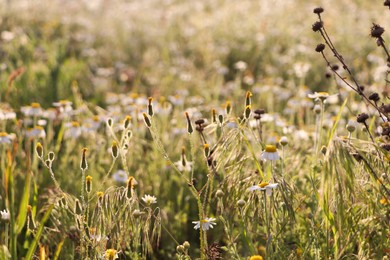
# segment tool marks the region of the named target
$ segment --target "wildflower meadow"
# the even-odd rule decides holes
[[[176,0],[67,0],[0,0],[0,259],[107,259],[243,259],[247,260],[278,259],[390,259],[390,1],[346,0],[200,0],[196,1]]]

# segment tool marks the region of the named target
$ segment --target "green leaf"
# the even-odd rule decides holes
[[[54,204],[52,204],[47,210],[45,214],[40,222],[39,227],[36,234],[34,239],[30,246],[25,258],[27,260],[31,260],[37,247],[39,240],[41,237],[44,229],[44,225],[49,218],[49,217],[54,206]]]
[[[25,182],[23,195],[20,203],[19,210],[19,214],[16,223],[17,225],[16,230],[16,234],[20,234],[25,224],[27,215],[27,208],[29,200],[31,177],[31,173],[27,173],[27,174]]]

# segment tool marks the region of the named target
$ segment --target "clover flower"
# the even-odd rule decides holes
[[[214,218],[208,218],[198,221],[194,221],[191,223],[196,224],[194,228],[195,229],[199,229],[202,225],[202,230],[205,231],[210,230],[208,229],[213,228],[213,225],[216,225],[215,221],[217,220]]]
[[[271,184],[267,182],[261,182],[260,184],[252,186],[247,190],[251,191],[255,191],[257,190],[266,191],[267,196],[271,196],[272,194],[272,189],[275,189],[278,185],[278,183]]]

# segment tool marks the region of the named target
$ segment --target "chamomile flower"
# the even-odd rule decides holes
[[[39,103],[31,103],[31,105],[29,106],[25,106],[21,107],[21,112],[26,116],[34,117],[41,116],[43,112],[43,111]]]
[[[65,124],[66,129],[64,135],[64,136],[66,139],[71,138],[76,139],[82,135],[82,130],[83,130],[81,126],[80,127],[80,123],[76,121],[73,121]]]
[[[31,128],[27,130],[26,135],[27,137],[32,138],[44,138],[46,137],[46,133],[43,127],[41,126],[36,126],[33,128]]]
[[[308,96],[309,98],[317,100],[318,99],[323,101],[324,100],[329,97],[329,93],[325,92],[315,92],[311,94],[308,94]]]
[[[117,251],[118,250],[112,249],[107,249],[104,254],[103,257],[104,260],[113,260],[119,258]]]
[[[11,137],[8,133],[4,132],[0,132],[0,144],[10,144],[11,142]]]
[[[205,231],[210,230],[208,229],[213,228],[213,225],[216,225],[215,221],[217,220],[214,218],[208,218],[198,221],[194,221],[191,223],[196,224],[194,228],[195,229],[199,229],[202,225],[202,230]]]
[[[267,182],[261,182],[260,184],[252,186],[247,190],[251,191],[255,191],[257,190],[266,191],[267,196],[271,196],[272,193],[272,189],[275,189],[278,185],[277,183],[271,184]]]
[[[185,153],[185,149],[183,146],[182,151],[182,152],[180,160],[174,163],[176,167],[177,167],[180,172],[190,172],[192,169],[193,162],[191,162],[187,161]]]
[[[143,196],[142,199],[148,206],[152,204],[158,203],[157,202],[157,200],[155,196],[147,195],[147,194]]]
[[[275,145],[266,145],[266,147],[264,151],[262,153],[260,159],[268,161],[275,161],[279,159],[280,158]]]

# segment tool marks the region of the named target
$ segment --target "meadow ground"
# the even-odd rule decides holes
[[[390,186],[390,106],[389,99],[390,1],[338,0],[319,1],[291,0],[214,0],[185,1],[181,0],[44,1],[4,0],[0,2],[0,246],[0,259],[356,259],[388,259],[390,253],[389,212]]]

